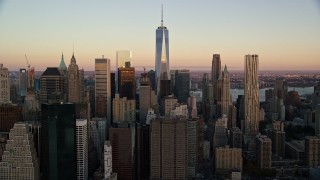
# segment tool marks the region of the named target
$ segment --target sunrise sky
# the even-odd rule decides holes
[[[40,71],[46,68],[59,65],[62,52],[64,53],[66,65],[69,65],[74,46],[74,52],[78,65],[86,70],[94,70],[94,59],[102,56],[110,58],[113,67],[115,66],[116,50],[131,50],[133,54],[133,66],[154,68],[155,60],[155,30],[160,25],[161,15],[161,4],[164,4],[164,24],[169,30],[170,65],[172,68],[185,67],[193,68],[197,67],[210,68],[211,64],[212,54],[216,53],[221,55],[222,64],[226,64],[232,70],[243,70],[244,54],[259,54],[260,70],[320,70],[320,2],[316,0],[266,0],[258,1],[254,0],[228,1],[201,0],[203,1],[189,0],[177,1],[171,0],[156,1],[144,0],[134,1],[130,0],[106,1],[36,1],[0,0],[0,63],[12,70],[16,70],[27,67],[25,59],[25,53],[31,65]]]

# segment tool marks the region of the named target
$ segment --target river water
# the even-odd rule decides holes
[[[300,97],[303,96],[312,94],[314,90],[314,87],[290,87],[289,86],[288,91],[292,91],[293,90],[298,91]],[[230,91],[232,96],[232,100],[235,102],[238,96],[239,95],[243,95],[244,93],[244,89],[231,89]],[[260,101],[265,101],[265,90],[270,89],[274,89],[272,88],[264,88],[259,90]]]

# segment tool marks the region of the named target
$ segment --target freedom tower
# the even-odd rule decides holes
[[[163,24],[163,8],[162,6],[161,21],[161,26],[159,26],[156,30],[156,56],[155,63],[156,83],[156,91],[158,99],[158,100],[162,97],[170,94],[170,80],[169,59],[169,44],[168,29]]]

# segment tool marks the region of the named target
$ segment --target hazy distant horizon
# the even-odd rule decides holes
[[[170,69],[183,65],[189,67],[211,67],[212,54],[220,54],[222,65],[226,64],[230,70],[242,70],[244,66],[244,55],[249,54],[259,54],[259,70],[315,70],[320,69],[320,7],[318,1],[301,1],[283,0],[255,1],[249,0],[235,1],[217,1],[207,0],[199,2],[190,0],[180,1],[159,0],[151,1],[98,1],[93,3],[88,1],[77,1],[77,3],[66,1],[41,1],[37,0],[27,1],[0,1],[0,63],[12,70],[16,70],[20,67],[26,67],[25,53],[31,65],[42,71],[47,67],[58,66],[63,52],[66,65],[69,65],[73,52],[79,67],[88,70],[94,70],[94,59],[103,55],[111,60],[111,66],[116,65],[116,50],[131,50],[133,55],[133,66],[140,67],[152,67],[155,63],[155,32],[161,21],[161,4],[163,4],[163,24],[169,29],[169,47]]]

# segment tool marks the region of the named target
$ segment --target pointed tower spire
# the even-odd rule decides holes
[[[225,63],[224,73],[225,72],[227,72],[227,67]]]
[[[162,3],[161,14],[161,27],[163,27],[163,5]]]
[[[62,54],[61,59],[59,67],[59,70],[66,71],[67,69],[67,68],[64,61],[64,56],[62,52]]]

